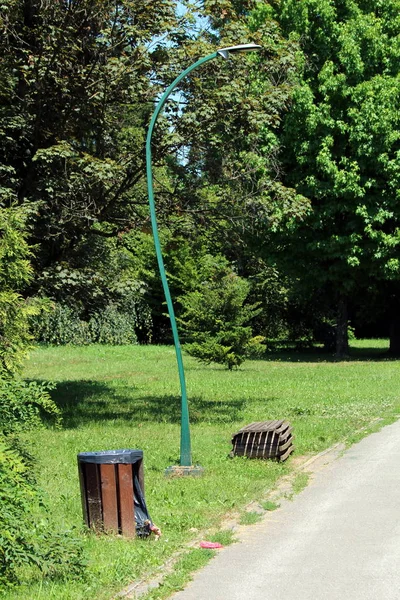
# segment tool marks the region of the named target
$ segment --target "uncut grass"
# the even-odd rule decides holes
[[[164,531],[160,541],[130,541],[115,537],[83,534],[89,562],[86,581],[69,583],[38,582],[7,595],[8,600],[32,599],[69,600],[109,598],[130,581],[149,575],[199,530],[217,526],[222,515],[257,498],[291,468],[291,460],[282,465],[274,462],[227,458],[232,434],[251,421],[281,418],[288,418],[296,430],[296,455],[315,453],[345,438],[377,417],[389,420],[400,412],[399,390],[400,378],[398,363],[386,357],[387,342],[374,340],[355,343],[350,360],[338,362],[317,352],[271,354],[267,360],[246,362],[239,371],[229,372],[219,367],[201,365],[187,356],[185,361],[190,407],[193,462],[206,468],[202,478],[165,478],[164,468],[179,462],[180,414],[179,384],[173,348],[148,346],[114,347],[105,346],[41,348],[32,354],[25,375],[31,379],[56,381],[54,397],[64,413],[64,427],[59,431],[48,429],[25,436],[37,460],[40,484],[45,491],[51,519],[63,528],[77,527],[82,530],[82,517],[76,458],[77,452],[139,447],[144,453],[146,499],[152,519]]]

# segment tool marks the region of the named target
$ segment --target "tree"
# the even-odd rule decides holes
[[[0,512],[0,588],[4,589],[18,582],[20,576],[28,565],[49,573],[53,568],[53,576],[75,576],[83,572],[82,543],[67,532],[54,533],[54,528],[43,520],[39,524],[35,519],[39,505],[44,503],[34,478],[32,460],[25,445],[16,437],[20,431],[42,426],[42,414],[56,424],[60,424],[60,411],[49,395],[50,385],[33,381],[27,382],[17,376],[30,345],[29,318],[40,310],[42,303],[38,300],[23,298],[22,293],[34,274],[30,262],[31,252],[26,240],[27,234],[25,227],[26,211],[18,207],[0,208]],[[57,561],[52,559],[57,552]]]
[[[178,21],[173,0],[161,3],[106,1],[50,2],[5,0],[0,15],[0,91],[2,98],[0,113],[0,163],[3,175],[0,197],[6,202],[14,201],[32,208],[30,215],[33,225],[31,240],[36,246],[35,268],[41,277],[35,278],[30,291],[53,294],[56,273],[73,274],[80,284],[87,278],[88,286],[80,296],[92,299],[92,279],[100,280],[104,274],[94,266],[109,238],[130,238],[131,231],[147,230],[148,211],[144,180],[144,135],[154,99],[161,88],[194,59],[220,46],[253,39],[266,46],[262,58],[235,58],[234,64],[215,61],[182,83],[182,101],[169,104],[167,118],[159,120],[155,150],[158,216],[162,226],[169,222],[165,237],[198,240],[216,253],[223,248],[229,259],[237,264],[239,272],[246,275],[243,247],[251,237],[262,236],[280,224],[301,217],[307,207],[303,197],[281,183],[277,155],[280,147],[277,133],[283,112],[287,109],[297,67],[297,44],[283,39],[273,19],[262,24],[257,14],[249,29],[246,15],[258,2],[205,1],[200,11],[209,16],[212,29],[199,36],[183,25],[191,14]],[[162,36],[168,36],[169,44],[161,44]],[[92,266],[81,266],[90,258]]]
[[[400,233],[399,186],[400,160],[400,83],[398,73],[400,50],[398,43],[400,1],[394,0],[373,2],[368,0],[345,0],[338,2],[331,0],[283,0],[272,9],[288,39],[298,39],[304,53],[302,76],[294,92],[291,109],[286,116],[282,132],[284,182],[311,200],[313,209],[308,217],[289,228],[280,239],[284,267],[293,270],[308,290],[318,295],[327,308],[335,303],[337,312],[337,353],[342,356],[347,350],[347,315],[349,303],[357,304],[357,297],[371,287],[386,289],[386,312],[393,310],[393,295],[398,303]],[[400,330],[392,326],[393,337]]]
[[[85,0],[58,2],[31,0],[5,0],[0,9],[0,202],[29,207],[29,242],[35,246],[33,265],[37,275],[30,284],[29,294],[43,294],[74,309],[80,318],[87,320],[112,302],[119,306],[128,269],[134,287],[145,289],[132,270],[122,265],[127,253],[123,238],[133,232],[144,230],[149,219],[145,177],[145,135],[155,99],[179,66],[170,62],[185,39],[184,23],[188,17],[176,18],[176,3],[171,0],[161,2],[106,0]],[[161,119],[154,152],[157,179],[169,183],[162,159],[173,144],[168,133],[168,122]],[[161,186],[159,207],[161,215],[170,208],[170,193]],[[124,303],[133,296],[125,285]]]
[[[231,370],[241,365],[245,358],[262,354],[265,348],[262,344],[264,338],[260,336],[253,337],[251,325],[251,321],[260,311],[257,306],[246,303],[250,288],[250,284],[233,272],[226,259],[220,256],[205,255],[198,264],[197,285],[193,285],[194,290],[179,298],[184,310],[180,322],[183,326],[184,336],[189,343],[185,344],[184,349],[191,355],[207,363],[213,362],[224,364]]]
[[[142,205],[147,203],[144,188],[144,142],[146,126],[157,89],[156,73],[159,62],[164,63],[169,55],[162,50],[162,37],[173,31],[178,34],[180,30],[175,15],[175,3],[169,0],[159,3],[150,3],[144,0],[123,2],[116,0],[85,0],[58,2],[31,0],[4,0],[0,15],[0,162],[2,173],[0,200],[30,205],[34,210],[31,215],[35,223],[31,241],[38,244],[38,268],[43,269],[56,262],[68,259],[70,252],[84,236],[110,236],[144,222]]]
[[[0,358],[0,379],[6,375],[10,376],[18,372],[29,349],[31,341],[31,336],[29,330],[29,318],[40,311],[41,302],[33,299],[24,299],[22,293],[32,279],[33,271],[30,262],[31,253],[26,240],[27,235],[25,229],[26,213],[20,208],[15,207],[5,208],[0,206]]]
[[[298,44],[284,39],[280,34],[278,24],[271,19],[263,23],[256,14],[250,23],[247,18],[249,10],[253,10],[258,2],[232,2],[221,0],[203,3],[210,27],[199,37],[187,41],[180,50],[181,62],[187,64],[219,47],[254,41],[263,45],[261,53],[247,56],[237,55],[229,61],[212,61],[182,81],[179,101],[168,105],[168,120],[174,128],[170,134],[176,145],[176,152],[168,158],[170,194],[168,231],[175,243],[166,245],[166,263],[172,276],[171,284],[174,288],[181,274],[167,254],[171,250],[175,254],[180,240],[192,244],[194,254],[199,245],[210,254],[223,254],[233,265],[238,274],[243,277],[258,276],[260,248],[267,244],[273,230],[296,219],[301,219],[308,206],[308,201],[294,190],[282,184],[278,157],[279,147],[278,131],[283,116],[290,104],[290,98],[298,67]],[[266,310],[270,310],[269,299],[265,293],[264,297]],[[181,287],[179,295],[189,292]],[[263,271],[270,267],[262,264]]]
[[[293,218],[300,218],[306,208],[306,202],[295,190],[282,185],[277,157],[279,146],[277,135],[282,116],[289,106],[291,93],[297,70],[297,46],[282,38],[277,23],[270,19],[259,26],[246,20],[246,14],[258,4],[254,1],[232,2],[225,0],[204,1],[204,14],[208,16],[211,29],[199,39],[186,43],[182,51],[189,57],[208,54],[213,48],[254,41],[262,45],[262,51],[248,56],[237,55],[230,61],[213,61],[184,81],[182,87],[184,103],[177,114],[170,117],[175,127],[175,135],[183,153],[169,164],[176,181],[175,192],[181,206],[191,221],[193,230],[207,229],[207,238],[214,241],[218,238],[218,250],[225,252],[231,259],[240,260],[245,232],[256,235]]]

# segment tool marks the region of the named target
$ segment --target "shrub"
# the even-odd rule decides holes
[[[61,420],[60,411],[49,395],[52,384],[29,382],[4,375],[0,378],[0,590],[18,582],[23,568],[29,567],[35,571],[51,577],[63,577],[81,576],[84,571],[83,548],[82,543],[74,533],[53,531],[52,524],[42,520],[38,524],[34,517],[43,501],[35,480],[34,469],[34,460],[16,435],[20,431],[40,427],[44,416],[58,426]]]
[[[97,313],[89,320],[89,329],[91,340],[102,344],[120,345],[127,344],[136,344],[137,342],[135,331],[136,320],[134,315],[124,312],[119,312],[116,306],[109,305],[101,313]]]
[[[29,319],[35,314],[39,313],[43,304],[41,300],[27,299],[23,298],[20,293],[32,279],[32,269],[29,261],[31,254],[26,238],[25,224],[26,216],[23,210],[17,207],[4,208],[0,205],[0,360],[0,370],[5,370],[10,373],[18,372],[28,352],[31,342],[31,336],[29,330]]]
[[[31,321],[32,330],[36,340],[43,343],[57,345],[64,345],[68,344],[79,345],[84,345],[91,342],[91,336],[89,330],[88,323],[81,320],[76,312],[68,306],[56,303],[51,310],[44,312],[34,317]]]
[[[60,411],[49,395],[49,391],[54,387],[51,383],[28,382],[21,379],[6,377],[0,378],[0,429],[4,434],[8,434],[41,426],[43,416],[50,420],[56,425],[60,425],[61,415]]]
[[[18,583],[23,568],[30,567],[31,576],[36,572],[52,578],[83,577],[85,573],[82,541],[72,532],[53,532],[51,524],[44,521],[37,523],[33,516],[43,501],[32,476],[31,467],[21,455],[12,438],[6,437],[0,432],[0,590]]]
[[[123,310],[116,304],[110,304],[100,311],[95,312],[87,321],[80,318],[78,312],[68,306],[56,303],[51,311],[43,312],[32,319],[32,330],[37,341],[43,343],[57,345],[85,345],[91,343],[97,343],[114,345],[133,344],[137,343],[136,329],[140,327],[134,306],[131,311]]]
[[[54,532],[50,530],[42,527],[35,532],[36,550],[40,560],[39,567],[44,576],[53,579],[83,579],[86,575],[86,567],[87,563],[82,542],[74,530],[68,530],[61,532]]]
[[[38,296],[51,298],[56,309],[33,320],[34,335],[38,341],[55,344],[74,344],[79,345],[97,341],[96,335],[113,339],[107,343],[129,343],[133,336],[131,332],[127,335],[128,326],[143,341],[150,341],[152,326],[148,290],[137,270],[137,265],[131,251],[124,247],[123,236],[116,238],[104,238],[100,236],[92,235],[80,241],[67,262],[58,262],[41,271],[33,286]],[[102,322],[107,321],[104,325],[107,331],[103,332]],[[93,318],[92,325],[89,332],[89,324]],[[103,318],[106,311],[107,319]]]
[[[199,270],[201,278],[197,289],[185,295],[180,298],[183,310],[180,322],[187,340],[184,349],[190,354],[207,363],[213,362],[224,364],[230,369],[240,366],[246,358],[262,353],[265,349],[261,342],[265,339],[261,336],[253,337],[252,330],[249,323],[260,311],[257,305],[246,305],[246,300],[250,290],[250,285],[247,281],[235,274],[224,257],[205,256]]]
[[[20,292],[32,281],[32,270],[29,260],[31,253],[26,240],[25,213],[19,208],[0,207],[0,446],[0,591],[16,583],[22,571],[28,566],[46,573],[51,568],[55,576],[62,576],[66,573],[75,573],[77,563],[81,564],[82,553],[76,550],[80,543],[78,539],[71,541],[69,536],[64,533],[53,533],[51,525],[45,522],[36,525],[34,516],[43,500],[35,482],[32,459],[15,434],[22,430],[41,426],[41,416],[46,415],[58,425],[61,414],[48,393],[51,386],[34,382],[26,382],[15,377],[30,347],[31,337],[29,329],[30,319],[39,313],[44,304],[42,300],[24,299]],[[58,554],[57,563],[54,558],[54,547]]]
[[[29,564],[38,564],[33,541],[33,533],[31,513],[32,507],[39,502],[38,492],[27,476],[27,467],[19,453],[11,448],[4,435],[0,433],[0,588],[15,584],[18,580],[18,570],[21,566]]]

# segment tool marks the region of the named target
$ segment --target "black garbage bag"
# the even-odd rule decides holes
[[[136,535],[140,537],[145,537],[150,535],[153,523],[149,515],[144,496],[141,489],[138,477],[135,474],[134,479],[134,495],[135,515],[136,531]]]

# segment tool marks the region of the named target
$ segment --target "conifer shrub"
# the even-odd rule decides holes
[[[39,502],[39,495],[35,485],[28,476],[28,468],[18,450],[12,448],[12,443],[0,432],[0,590],[15,584],[18,580],[18,571],[23,565],[38,564],[38,558],[36,558],[32,522],[32,507]]]
[[[29,573],[29,578],[35,578],[41,574],[54,579],[85,577],[85,561],[82,542],[74,531],[56,531],[50,522],[42,519],[38,522],[35,516],[44,499],[34,479],[32,459],[27,457],[27,453],[22,451],[17,438],[0,432],[0,593],[19,582],[24,574]]]
[[[262,355],[265,349],[263,336],[253,336],[251,321],[260,311],[258,304],[245,304],[250,291],[250,284],[234,272],[226,259],[220,256],[214,257],[206,255],[202,260],[199,266],[198,281],[194,290],[184,295],[179,299],[183,309],[180,321],[182,329],[186,342],[184,348],[189,354],[204,362],[209,363],[213,362],[226,365],[229,370],[239,367],[246,358]]]
[[[37,484],[35,474],[36,462],[18,436],[21,431],[43,427],[43,418],[55,426],[60,426],[61,418],[60,411],[49,395],[52,384],[25,381],[9,375],[3,372],[0,376],[0,592],[16,584],[28,574],[31,579],[41,575],[53,578],[85,577],[85,563],[82,540],[72,531],[60,531],[48,520],[42,518],[38,521],[36,516],[44,505],[42,494]]]
[[[15,433],[20,431],[32,429],[42,426],[42,422],[43,416],[55,426],[59,426],[61,421],[61,414],[59,409],[50,396],[49,391],[55,386],[49,382],[40,383],[35,381],[28,381],[14,377],[0,376],[0,430],[5,434]]]
[[[17,373],[21,367],[32,342],[32,338],[29,328],[29,319],[40,313],[45,303],[42,299],[23,298],[21,292],[32,279],[33,273],[30,262],[31,252],[26,240],[26,226],[27,214],[22,208],[13,206],[6,208],[0,205],[0,370],[12,374]]]
[[[18,436],[23,430],[34,429],[43,426],[43,417],[59,427],[61,419],[60,411],[49,395],[51,384],[25,381],[17,377],[32,342],[29,324],[31,318],[38,315],[45,305],[45,301],[26,298],[22,295],[33,276],[30,263],[31,251],[26,241],[26,212],[17,207],[5,207],[0,205],[0,455],[0,594],[29,574],[30,579],[41,574],[54,578],[84,576],[83,544],[76,533],[59,531],[49,522],[42,518],[38,523],[36,517],[44,500],[36,481],[34,460]]]

